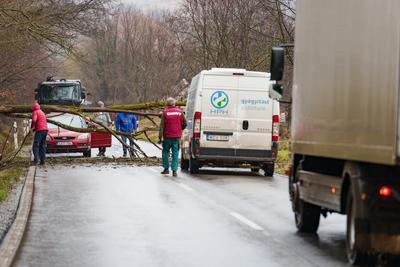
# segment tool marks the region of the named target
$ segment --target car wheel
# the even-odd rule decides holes
[[[274,165],[276,164],[272,163],[269,163],[265,165],[264,168],[265,176],[273,177],[274,173]]]
[[[200,169],[199,163],[197,159],[191,157],[189,161],[189,163],[190,167],[189,165],[190,172],[191,174],[195,174],[199,173],[199,167]]]
[[[355,220],[355,213],[354,211],[355,207],[352,195],[350,190],[347,201],[347,222],[346,245],[346,250],[349,263],[353,265],[364,265],[367,261],[367,254],[357,249],[357,241],[359,238],[359,232],[356,225]]]
[[[185,159],[184,160],[183,153],[181,153],[181,157],[180,166],[182,170],[187,171],[189,168],[189,160]]]
[[[91,149],[86,150],[88,151],[83,152],[83,156],[86,157],[91,157]]]
[[[309,203],[301,199],[298,199],[297,202],[296,207],[294,211],[295,215],[295,221],[298,231],[308,233],[316,233],[318,229],[319,226],[321,209],[320,207]]]

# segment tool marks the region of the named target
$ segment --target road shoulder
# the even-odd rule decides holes
[[[28,221],[31,208],[32,204],[34,187],[34,182],[36,171],[36,167],[32,165],[29,169],[22,191],[19,201],[17,213],[14,221],[12,225],[0,246],[0,267],[7,267],[11,265],[16,254],[24,234],[25,229]]]

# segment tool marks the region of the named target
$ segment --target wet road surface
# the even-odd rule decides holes
[[[126,166],[122,167],[100,166],[52,167],[40,168],[36,179],[34,203],[26,235],[14,266],[203,266],[347,266],[345,255],[345,216],[332,215],[322,220],[318,235],[303,235],[296,232],[287,191],[287,178],[279,176],[272,178],[252,174],[247,170],[228,171],[221,169],[204,170],[196,176],[181,172],[177,178],[160,175],[161,167],[144,167]]]

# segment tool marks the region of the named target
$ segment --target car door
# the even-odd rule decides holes
[[[111,147],[112,143],[112,135],[109,133],[100,133],[94,132],[92,133],[91,134],[91,148],[106,147]],[[100,113],[102,114],[98,114],[94,119],[103,123],[107,126],[111,126],[106,114],[104,113]],[[99,128],[101,127],[99,126],[95,126]]]

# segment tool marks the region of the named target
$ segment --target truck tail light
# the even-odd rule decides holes
[[[201,130],[201,112],[195,112],[194,117],[193,135],[193,138],[200,138]]]
[[[273,119],[272,132],[272,141],[278,141],[279,139],[279,115],[273,115]]]
[[[384,186],[380,187],[379,191],[379,195],[382,197],[387,198],[391,196],[392,192],[391,188],[387,186]]]

